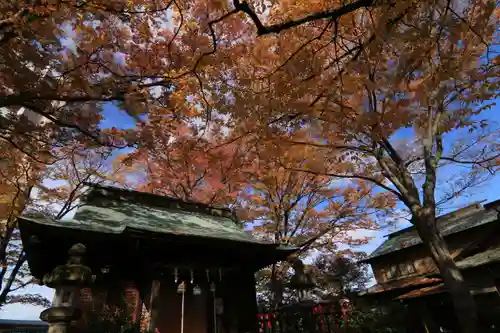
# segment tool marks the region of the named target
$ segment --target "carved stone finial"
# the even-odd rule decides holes
[[[81,264],[84,256],[86,252],[86,248],[84,244],[79,243],[74,245],[68,250],[69,259],[68,263],[73,264]]]

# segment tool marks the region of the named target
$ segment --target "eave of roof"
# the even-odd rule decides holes
[[[435,285],[413,290],[409,292],[399,296],[394,299],[398,300],[405,300],[423,297],[444,293],[447,293],[448,291],[443,282],[439,284]],[[497,287],[492,286],[488,287],[474,287],[470,288],[471,295],[475,295],[491,293],[498,293]]]
[[[456,263],[458,268],[465,269],[477,267],[498,262],[500,262],[500,246],[496,246],[471,256],[465,258],[457,262]]]
[[[399,296],[395,299],[402,300],[416,298],[426,296],[428,296],[441,293],[445,291],[445,287],[443,283],[442,283],[422,288],[413,290],[409,292]]]
[[[389,281],[385,283],[378,284],[367,289],[359,293],[359,296],[378,294],[392,290],[423,286],[424,285],[434,284],[442,282],[442,278],[437,277],[417,276],[415,277],[411,277],[405,278]]]

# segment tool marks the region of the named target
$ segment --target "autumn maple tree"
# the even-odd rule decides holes
[[[139,123],[157,118],[167,127],[178,125],[178,120],[199,116],[207,120],[213,120],[213,91],[205,89],[207,82],[224,75],[227,69],[238,64],[238,54],[261,36],[273,38],[279,33],[294,34],[298,29],[315,27],[319,39],[326,33],[347,41],[352,39],[352,20],[361,19],[369,9],[389,10],[396,16],[402,16],[411,2],[360,0],[351,3],[318,1],[305,4],[288,1],[276,2],[258,1],[250,2],[235,0],[230,2],[215,0],[208,1],[130,0],[42,1],[0,1],[0,43],[6,50],[2,55],[0,103],[1,109],[0,138],[34,158],[39,158],[40,150],[39,144],[61,144],[75,136],[82,140],[89,140],[99,145],[116,146],[143,144],[134,131],[101,128],[103,103],[115,103]],[[183,97],[191,96],[190,104],[200,106],[182,113]],[[364,30],[356,35],[363,43],[374,38]],[[390,24],[391,17],[381,16],[379,20],[381,25]],[[355,47],[343,56],[349,58],[359,48]],[[38,121],[27,122],[27,116]]]
[[[340,251],[339,244],[354,246],[364,244],[370,239],[355,232],[378,229],[382,221],[388,222],[393,218],[394,200],[385,193],[375,193],[372,185],[362,181],[354,183],[339,182],[327,176],[317,175],[297,170],[290,170],[287,166],[294,165],[309,157],[310,148],[302,146],[291,151],[283,152],[280,148],[274,149],[269,148],[260,154],[259,167],[258,171],[251,179],[251,190],[241,198],[241,205],[249,214],[249,220],[252,224],[254,235],[285,246],[298,246],[301,250],[295,255],[302,260],[315,255],[335,256]],[[271,289],[273,307],[281,305],[283,300],[284,282],[291,277],[287,277],[289,270],[294,264],[293,260],[288,263],[276,264],[258,274],[264,280],[268,279]]]
[[[41,182],[37,186],[37,194],[35,200],[31,200],[29,208],[25,213],[32,214],[41,215],[59,220],[74,212],[81,204],[81,200],[89,192],[89,185],[93,185],[104,184],[111,185],[117,182],[116,174],[121,168],[113,169],[112,157],[114,150],[105,147],[91,148],[76,143],[58,149],[57,156],[65,156],[51,165],[45,167],[41,177]]]
[[[316,257],[312,265],[316,282],[322,291],[332,295],[338,295],[345,296],[352,293],[358,292],[364,289],[368,283],[370,279],[367,268],[366,263],[360,262],[358,253],[351,253],[345,252],[334,256],[330,255],[321,255]]]
[[[5,304],[22,302],[46,305],[47,303],[44,298],[36,294],[27,294],[20,296],[11,296],[11,292],[21,289],[31,282],[27,268],[25,264],[26,258],[20,243],[19,231],[17,229],[17,218],[25,209],[29,202],[34,188],[39,183],[42,166],[38,163],[28,158],[18,150],[3,142],[0,149],[0,238],[0,306]]]
[[[5,143],[2,152],[2,166],[0,170],[2,186],[1,191],[1,212],[0,219],[2,228],[0,242],[0,252],[2,263],[0,271],[0,306],[16,303],[38,305],[46,307],[50,305],[50,301],[38,294],[26,293],[24,288],[32,283],[36,283],[31,276],[28,268],[26,255],[23,249],[17,224],[17,218],[21,215],[52,217],[59,220],[78,207],[82,197],[88,190],[86,184],[91,183],[112,182],[111,165],[107,162],[111,153],[110,149],[104,148],[90,149],[75,142],[57,150],[56,154],[60,159],[48,166],[29,157],[13,147]]]
[[[498,95],[498,56],[495,50],[498,40],[498,10],[494,2],[474,2],[457,4],[452,2],[420,3],[401,2],[399,11],[387,12],[376,9],[370,10],[368,16],[353,16],[350,20],[315,26],[303,26],[279,36],[262,40],[249,48],[241,58],[242,66],[235,70],[227,86],[236,102],[226,106],[222,100],[217,109],[232,115],[237,127],[231,140],[260,140],[263,149],[273,144],[284,151],[297,149],[305,145],[311,148],[311,154],[294,166],[283,164],[289,170],[307,172],[336,179],[356,179],[372,183],[404,205],[435,262],[452,297],[457,315],[464,332],[476,332],[477,316],[474,301],[436,225],[439,206],[459,196],[470,187],[483,182],[497,171],[499,159],[498,130],[481,117]],[[438,169],[453,164],[466,165],[465,171],[456,171],[439,192]],[[411,140],[397,139],[404,129]],[[373,31],[368,39],[364,29]],[[338,36],[335,29],[341,30],[343,38]],[[386,17],[381,25],[377,17]]]
[[[184,200],[205,203],[211,205],[219,205],[230,206],[235,205],[241,192],[248,184],[246,177],[251,170],[245,147],[229,144],[218,147],[216,139],[209,140],[194,136],[189,128],[181,127],[182,129],[167,137],[157,136],[152,144],[146,149],[137,149],[119,156],[114,162],[115,168],[122,168],[115,172],[116,179],[125,187]]]
[[[186,200],[230,207],[236,211],[238,219],[248,227],[256,237],[285,246],[301,246],[299,257],[304,258],[315,252],[334,254],[339,243],[364,244],[368,239],[354,235],[355,230],[377,229],[379,220],[382,216],[389,217],[396,202],[384,193],[373,193],[373,186],[359,182],[355,185],[335,184],[331,177],[315,175],[305,172],[288,170],[281,165],[281,159],[272,158],[280,154],[278,150],[259,153],[256,147],[227,143],[223,137],[199,138],[186,128],[174,135],[163,139],[158,135],[149,149],[138,149],[120,156],[114,163],[118,166],[125,166],[118,174],[118,178],[123,186],[138,190]],[[275,265],[259,275],[270,282],[274,306],[279,306],[283,299],[284,277],[290,265]],[[308,149],[302,148],[287,156],[292,161],[301,160]]]
[[[495,53],[498,34],[498,4],[493,1],[378,1],[374,0],[338,1],[233,1],[105,0],[24,2],[0,1],[0,45],[4,46],[0,59],[0,141],[25,154],[38,163],[53,163],[59,159],[58,149],[76,141],[88,147],[133,147],[137,150],[124,163],[138,170],[146,164],[147,190],[188,199],[230,203],[243,185],[239,171],[230,171],[233,160],[240,164],[234,169],[256,171],[250,161],[268,151],[278,156],[303,146],[315,148],[293,165],[283,159],[274,170],[265,170],[255,182],[267,186],[265,172],[308,172],[313,188],[319,179],[355,179],[356,194],[373,183],[390,195],[406,207],[435,260],[450,291],[465,332],[476,332],[474,303],[437,230],[435,221],[438,204],[459,194],[496,170],[496,133],[479,116],[497,94],[499,57]],[[469,165],[469,171],[440,198],[436,196],[437,168],[449,162]],[[102,127],[105,103],[115,103],[136,122],[132,130]],[[401,148],[395,138],[400,129],[413,129],[412,149]],[[447,144],[448,133],[461,132],[464,139],[455,145]],[[217,145],[206,144],[216,135]],[[189,136],[178,135],[188,127]],[[243,163],[239,153],[247,156]]]

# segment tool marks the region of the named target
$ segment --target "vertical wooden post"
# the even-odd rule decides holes
[[[440,330],[438,326],[434,321],[429,311],[425,301],[424,299],[420,299],[419,301],[418,299],[421,316],[422,324],[424,329],[426,333],[440,333]]]
[[[151,287],[150,300],[150,308],[151,318],[148,327],[148,331],[151,332],[155,332],[158,326],[158,319],[160,315],[160,306],[161,308],[159,293],[160,295],[160,281],[158,280],[153,280],[152,283]]]

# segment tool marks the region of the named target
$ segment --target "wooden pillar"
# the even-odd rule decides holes
[[[425,333],[440,333],[440,330],[438,326],[433,319],[431,313],[430,313],[426,303],[425,299],[421,298],[418,301],[418,306],[420,311],[422,324]]]
[[[248,332],[255,332],[257,329],[257,315],[258,311],[257,309],[256,286],[255,275],[253,271],[250,270],[246,271],[242,271],[241,274],[241,294],[241,298],[239,301],[239,305],[238,309],[239,315],[239,323],[238,328],[239,332],[243,333]]]
[[[160,280],[153,280],[151,286],[151,290],[149,300],[149,304],[151,316],[150,321],[148,327],[148,332],[155,332],[158,326],[158,322],[161,314],[160,311],[161,307],[160,290]]]
[[[258,327],[257,318],[257,305],[254,273],[250,270],[229,271],[224,277],[223,286],[224,290],[223,294],[224,304],[224,316],[228,324],[228,328],[230,332],[234,330],[240,333],[252,332],[256,332]]]

